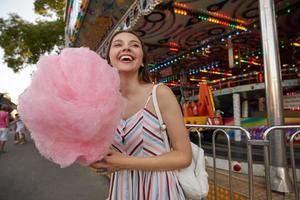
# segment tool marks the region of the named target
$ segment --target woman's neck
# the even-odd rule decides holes
[[[138,78],[126,76],[120,74],[120,91],[122,95],[122,96],[127,97],[133,95],[137,92],[138,89],[141,84],[138,79]]]

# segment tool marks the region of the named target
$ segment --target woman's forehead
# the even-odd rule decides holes
[[[113,39],[113,41],[118,41],[116,40],[124,41],[128,41],[128,40],[132,41],[136,41],[140,43],[141,43],[138,37],[131,33],[125,32],[121,33],[120,33],[116,35]]]

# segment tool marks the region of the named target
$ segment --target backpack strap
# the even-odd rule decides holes
[[[168,139],[166,128],[167,128],[163,121],[162,117],[158,103],[157,96],[157,87],[162,84],[155,84],[152,91],[152,99],[155,111],[159,121],[161,135],[162,135],[165,145],[168,151],[170,151],[170,145]]]

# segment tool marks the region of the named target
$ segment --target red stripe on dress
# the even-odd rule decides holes
[[[157,119],[159,118],[152,112],[146,108],[143,109],[145,110],[152,116]]]
[[[143,118],[143,117],[142,115],[139,119],[131,129],[121,138],[125,139],[128,134],[132,131]]]
[[[121,133],[117,127],[117,131],[120,136],[121,134]]]
[[[114,185],[115,177],[115,173],[113,173],[111,183],[111,188],[110,186],[111,190],[109,195],[109,199],[112,199],[112,193],[115,188]]]
[[[143,141],[142,139],[134,148],[129,154],[130,155],[132,155],[137,148],[142,145]]]
[[[160,155],[162,153],[166,152],[165,148],[164,147],[164,146],[153,145],[153,142],[148,140],[144,140],[143,147],[143,148],[147,148],[154,152],[158,155]]]
[[[143,188],[145,188],[145,181],[146,179],[144,173],[143,175]],[[145,194],[145,192],[143,192],[143,199],[146,199]]]
[[[129,189],[131,192],[131,196],[130,196],[131,198],[132,200],[135,192],[133,189],[134,188],[133,185],[133,174],[134,172],[132,170],[128,171],[130,172],[130,189]]]
[[[123,152],[113,144],[112,143],[112,147],[119,151],[121,153]]]
[[[142,128],[148,133],[162,142],[164,142],[163,139],[159,137],[152,132],[148,129],[145,127]]]
[[[149,153],[155,156],[157,156],[157,154],[148,149],[144,147],[143,149]]]
[[[151,186],[152,176],[152,172],[150,171],[148,175],[148,178],[150,175],[150,180],[148,184],[150,184],[148,186],[147,199],[150,199],[150,194]]]
[[[138,200],[140,199],[140,176],[139,171],[137,171],[138,181],[138,195],[137,193],[138,197]]]
[[[168,194],[169,200],[170,198],[170,194],[171,196],[169,185],[169,179],[167,171],[166,174],[166,178],[167,182]]]

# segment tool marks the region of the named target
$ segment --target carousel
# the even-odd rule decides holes
[[[217,115],[222,117],[221,123],[228,125],[240,125],[249,129],[255,138],[259,138],[261,131],[267,125],[266,114],[266,104],[264,68],[269,66],[263,65],[263,54],[258,1],[201,1],[193,0],[179,1],[141,0],[137,1],[79,0],[69,0],[66,7],[66,45],[75,47],[86,46],[104,56],[109,38],[115,31],[130,29],[139,34],[147,47],[149,61],[148,68],[153,82],[163,82],[172,88],[183,108],[188,123],[208,123],[208,118],[213,118]],[[296,0],[280,0],[275,2],[277,28],[278,32],[278,45],[280,54],[285,124],[300,124],[300,31],[299,12],[300,2]],[[198,104],[208,96],[210,106],[204,107]],[[241,113],[240,120],[234,121],[234,117],[237,113]],[[207,90],[200,88],[203,84],[210,86]],[[212,124],[219,124],[219,121],[210,120]]]

